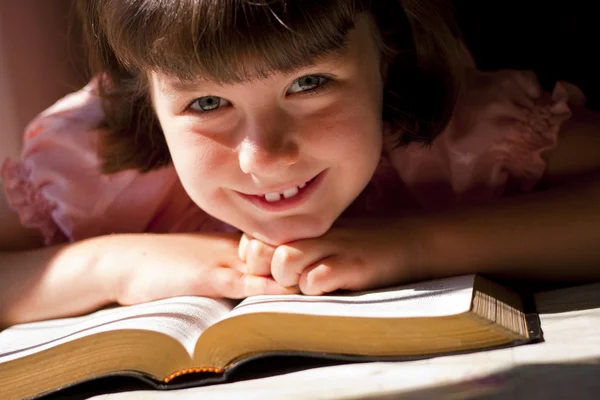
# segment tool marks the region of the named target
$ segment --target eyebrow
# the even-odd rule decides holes
[[[177,78],[168,78],[162,77],[158,79],[159,83],[159,86],[162,92],[168,95],[173,97],[178,96],[181,94],[187,94],[199,91],[199,85],[198,81],[187,81],[181,80]]]
[[[191,94],[201,91],[201,83],[204,78],[200,78],[193,80],[185,80],[175,77],[164,77],[164,76],[159,79],[159,85],[162,92],[171,97],[178,97],[181,95]],[[307,69],[317,64],[322,64],[328,66],[336,66],[342,63],[349,52],[349,44],[347,38],[341,46],[320,56],[319,55],[315,56],[313,62],[308,62],[300,65],[294,66],[290,72],[284,73],[287,75],[294,75],[303,69]]]

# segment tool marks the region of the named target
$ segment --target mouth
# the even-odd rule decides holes
[[[284,211],[298,206],[308,200],[321,183],[326,173],[323,171],[311,179],[297,186],[293,186],[280,191],[272,191],[255,195],[238,192],[243,198],[262,210],[271,211]]]

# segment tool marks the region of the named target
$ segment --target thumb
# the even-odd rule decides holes
[[[249,275],[233,269],[221,269],[220,273],[228,275],[216,280],[221,282],[223,286],[221,291],[224,297],[236,299],[259,295],[278,295],[295,294],[299,293],[299,288],[295,287],[290,288],[280,285],[271,277]]]

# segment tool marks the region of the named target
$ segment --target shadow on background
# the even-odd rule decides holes
[[[404,400],[455,399],[468,400],[475,399],[488,400],[521,399],[533,400],[542,399],[598,399],[600,392],[600,359],[592,359],[587,362],[521,365],[479,378],[451,384],[439,385],[412,391],[395,391],[371,396],[343,397],[344,400],[387,400],[400,399]],[[84,399],[97,395],[140,390],[151,390],[150,387],[133,378],[115,378],[102,379],[82,384],[39,399],[46,400],[67,400]],[[297,371],[303,368],[273,369],[271,376]],[[245,377],[238,377],[237,381],[253,378],[251,371]],[[327,364],[317,365],[313,364],[309,367],[327,366]],[[201,393],[195,393],[201,398]],[[260,375],[264,375],[264,369]]]
[[[489,400],[522,399],[534,400],[541,399],[598,399],[600,395],[600,360],[594,359],[588,363],[523,365],[477,379],[454,384],[443,385],[409,392],[391,392],[384,395],[350,398],[346,400],[385,400],[400,399],[404,400],[439,399],[454,399],[469,400],[474,399]]]
[[[566,80],[579,86],[585,93],[588,99],[588,107],[600,110],[600,61],[598,56],[600,35],[600,21],[595,8],[596,2],[573,1],[551,2],[540,0],[453,0],[459,24],[464,34],[465,41],[471,50],[479,67],[485,70],[507,68],[532,70],[537,73],[544,87],[549,91],[557,80]]]

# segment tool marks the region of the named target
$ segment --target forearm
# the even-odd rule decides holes
[[[102,257],[101,248],[106,237],[88,240],[76,243],[27,251],[0,251],[0,327],[29,321],[80,314],[103,306],[113,301],[113,285],[118,280],[117,271],[104,270],[100,268]]]
[[[414,223],[419,232],[417,242],[418,249],[416,259],[421,277],[437,277],[477,272],[500,276],[539,280],[564,281],[588,281],[600,279],[600,180],[596,179],[570,186],[516,197],[492,205],[428,216]]]
[[[70,316],[89,312],[111,303],[126,305],[142,303],[170,297],[189,295],[223,298],[240,298],[261,294],[283,294],[291,291],[278,285],[269,277],[251,276],[242,272],[246,270],[245,265],[238,257],[239,233],[220,233],[156,234],[143,233],[139,234],[117,234],[102,236],[63,246],[23,252],[0,252],[0,326],[36,320]]]

